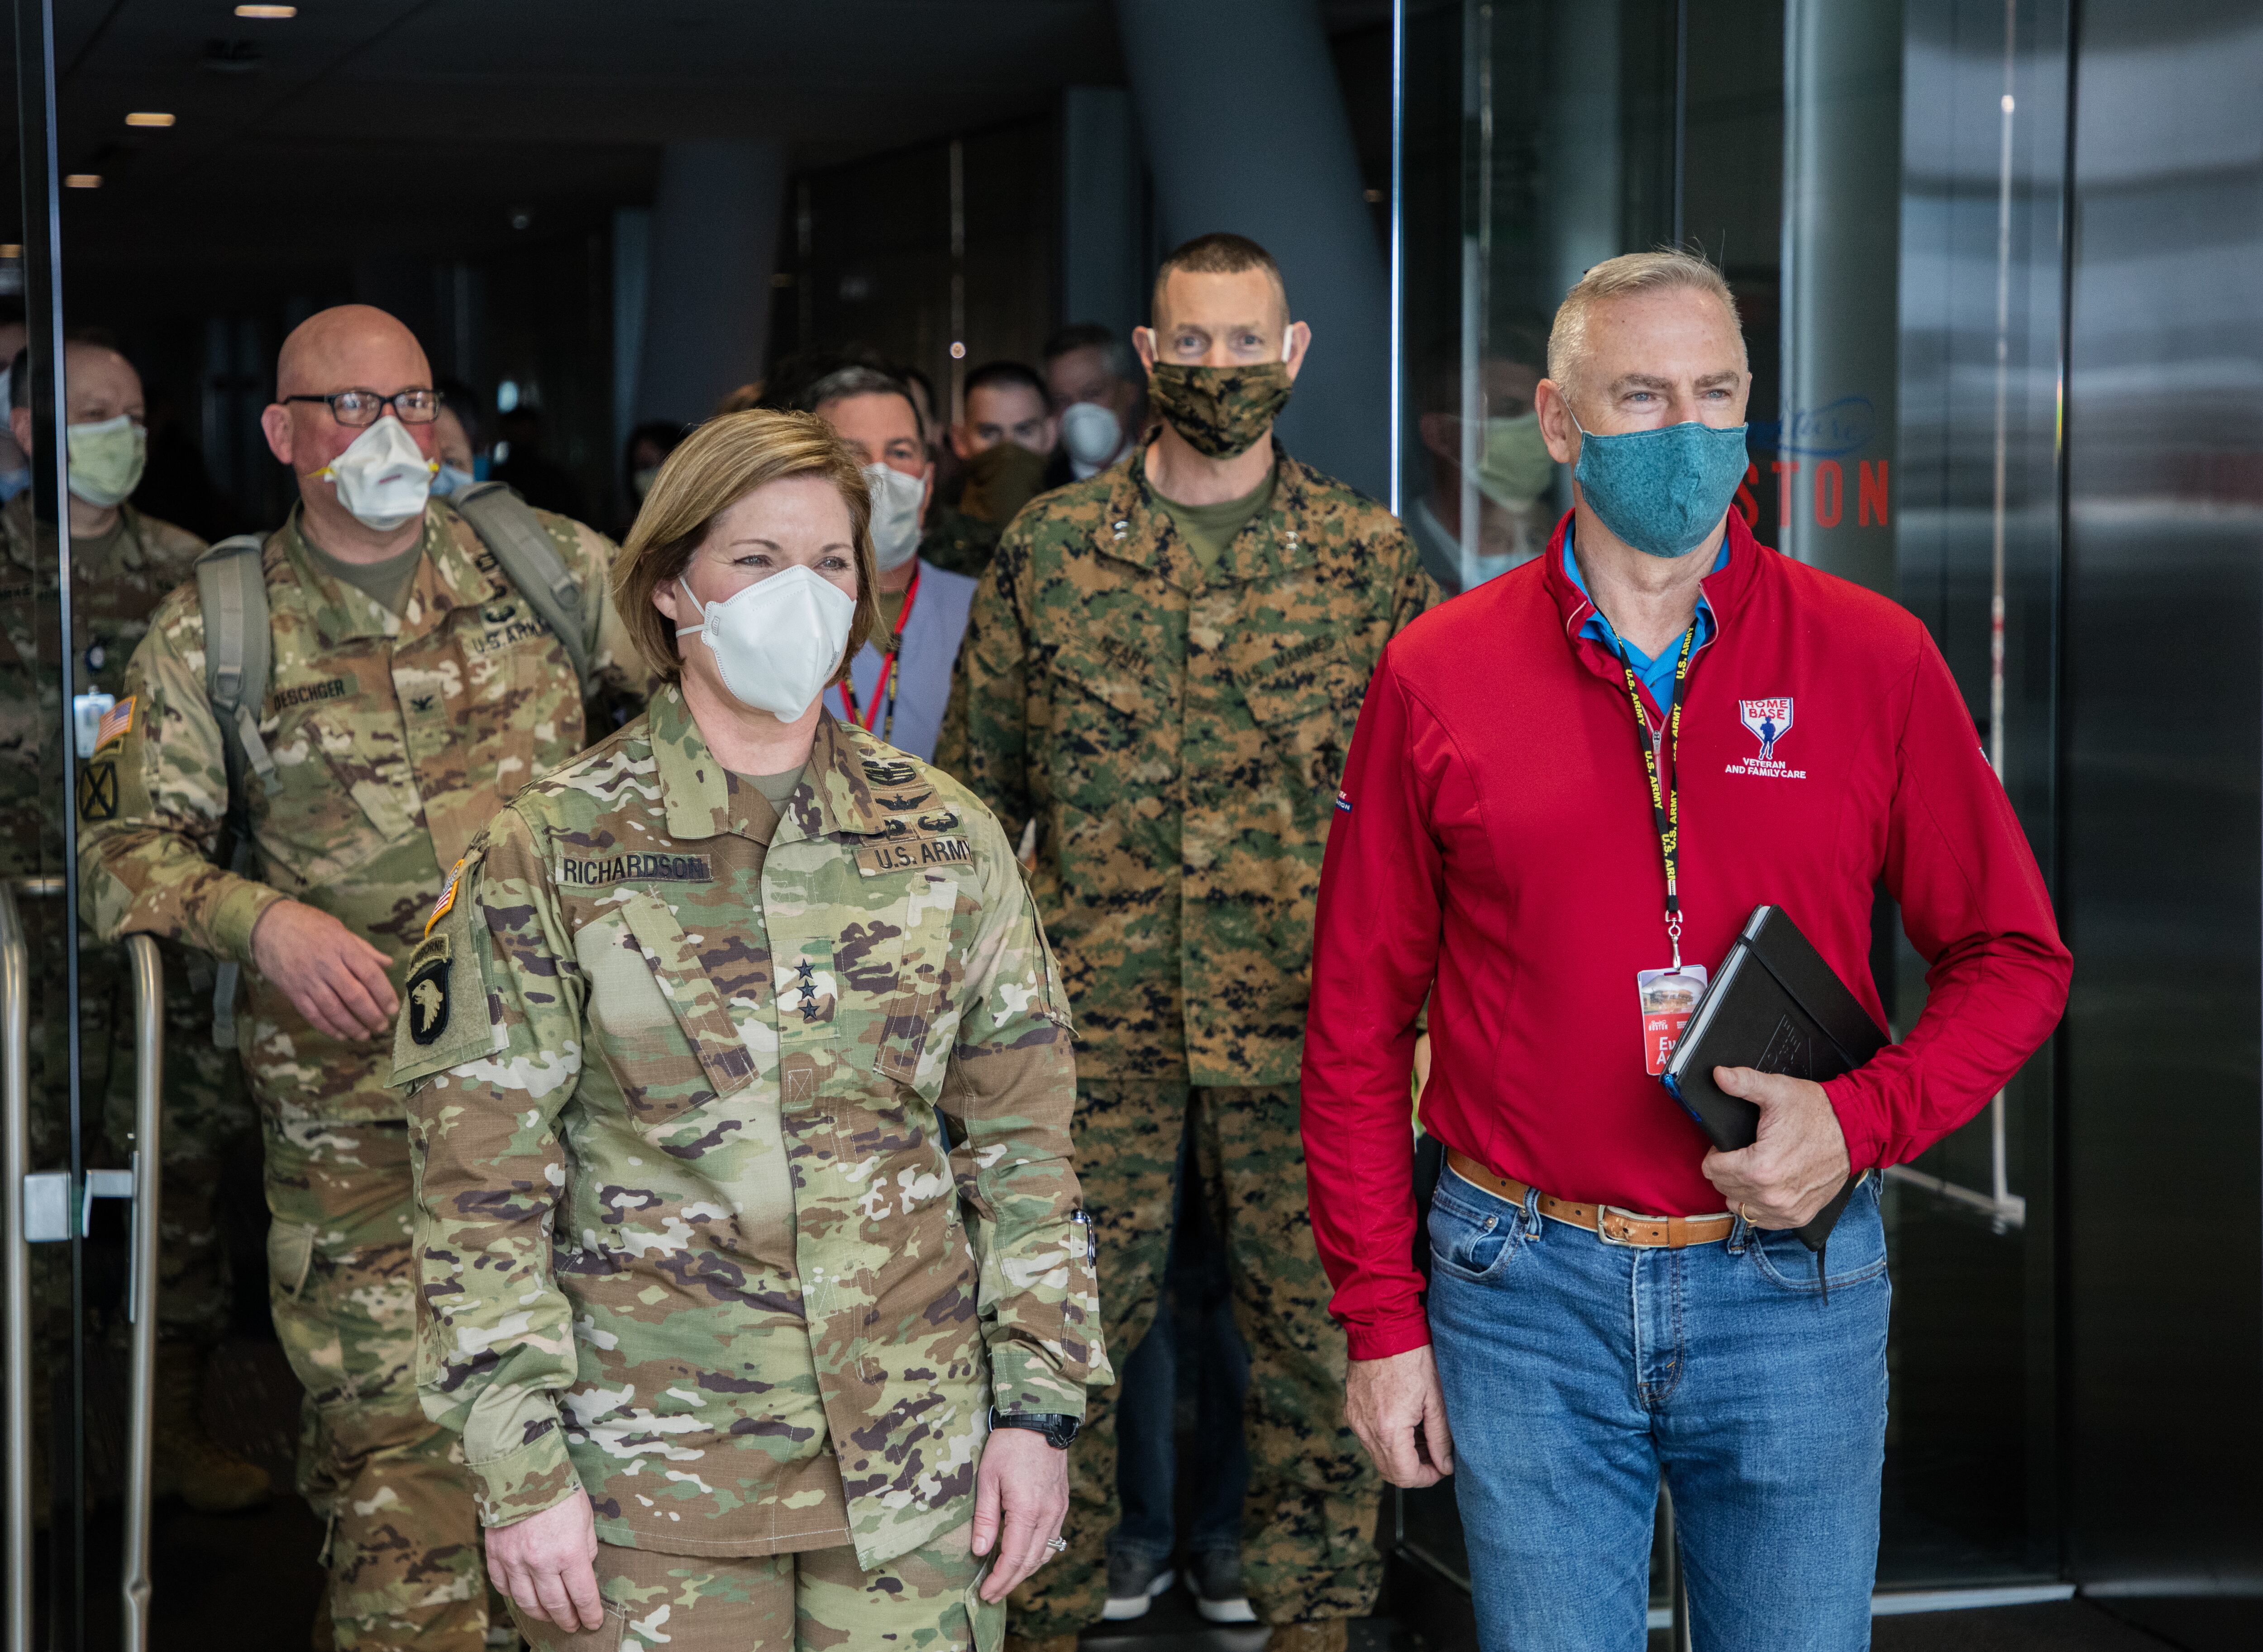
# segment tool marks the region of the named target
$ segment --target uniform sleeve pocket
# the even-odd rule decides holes
[[[267,1240],[267,1256],[271,1285],[284,1295],[295,1299],[301,1291],[310,1271],[317,1230],[311,1224],[277,1220],[271,1223]]]

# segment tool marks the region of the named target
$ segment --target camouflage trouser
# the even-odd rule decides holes
[[[278,1333],[306,1393],[299,1489],[329,1526],[326,1553],[336,1644],[343,1651],[416,1648],[420,1652],[476,1652],[483,1644],[488,1609],[474,1501],[455,1435],[426,1420],[415,1382],[415,1286],[410,1231],[411,1180],[407,1124],[399,1122],[276,1123],[265,1124],[271,1299]]]
[[[161,1122],[159,1324],[162,1337],[210,1345],[226,1334],[233,1304],[233,1281],[218,1205],[223,1162],[231,1151],[249,1150],[257,1140],[257,1120],[235,1052],[216,1049],[212,1041],[213,962],[204,955],[163,945],[165,1026]],[[87,1096],[98,1097],[111,1156],[122,1165],[135,1146],[134,1012],[129,973],[121,968],[83,974],[82,1066]]]
[[[859,1569],[853,1547],[844,1546],[792,1554],[741,1557],[690,1557],[602,1544],[595,1568],[606,1605],[605,1623],[596,1632],[566,1632],[512,1612],[536,1652],[618,1652],[665,1647],[671,1652],[827,1652],[830,1648],[888,1648],[888,1652],[995,1652],[1003,1639],[1004,1606],[981,1603],[975,1591],[984,1564],[970,1553],[971,1526],[963,1526],[870,1573]]]
[[[1234,1314],[1251,1358],[1244,1424],[1251,1463],[1242,1547],[1245,1587],[1260,1616],[1269,1624],[1363,1615],[1372,1608],[1383,1567],[1372,1539],[1381,1483],[1342,1415],[1346,1339],[1324,1310],[1331,1291],[1317,1255],[1309,1220],[1296,1086],[1202,1089],[1167,1082],[1081,1080],[1075,1123],[1076,1170],[1098,1235],[1100,1297],[1107,1348],[1119,1371],[1155,1320],[1171,1237],[1175,1163],[1189,1107],[1193,1111],[1193,1163],[1233,1279]],[[1012,1630],[1031,1637],[1074,1633],[1099,1621],[1106,1591],[1106,1539],[1120,1520],[1115,1417],[1118,1388],[1090,1395],[1081,1435],[1070,1451],[1071,1507],[1063,1530],[1071,1547],[1014,1593]]]

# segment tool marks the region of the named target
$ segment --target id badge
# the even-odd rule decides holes
[[[91,692],[73,696],[73,722],[76,755],[82,761],[92,758],[97,748],[99,727],[103,719],[115,705],[114,696],[107,693]]]
[[[1669,968],[1638,971],[1638,985],[1644,1054],[1647,1072],[1653,1078],[1664,1075],[1674,1048],[1703,992],[1709,975],[1703,965],[1686,964],[1678,970]]]

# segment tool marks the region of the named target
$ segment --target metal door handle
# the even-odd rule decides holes
[[[33,1515],[31,1505],[31,1318],[29,1244],[26,1220],[26,1174],[30,1168],[29,950],[17,902],[17,895],[57,896],[64,891],[61,878],[0,879],[0,1176],[4,1176],[5,1246],[0,1277],[4,1282],[6,1516],[4,1632],[7,1652],[32,1652]],[[68,1187],[63,1198],[63,1221],[69,1223]]]
[[[5,1372],[5,1642],[9,1652],[30,1652],[32,1629],[31,1381],[29,1242],[25,1228],[25,1175],[29,1166],[28,952],[13,887],[0,879],[0,1157],[4,1157],[5,1251],[4,1270]]]
[[[143,934],[127,937],[134,1004],[136,1144],[130,1175],[133,1213],[127,1311],[132,1326],[124,1545],[121,1575],[122,1643],[127,1652],[143,1652],[148,1644],[151,1583],[149,1561],[160,1211],[161,1118],[164,1032],[163,964],[155,940]]]

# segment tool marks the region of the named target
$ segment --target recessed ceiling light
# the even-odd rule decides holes
[[[295,17],[298,9],[295,5],[259,4],[240,4],[235,7],[235,15],[240,18],[259,19],[288,19]]]
[[[172,113],[158,112],[134,112],[126,114],[125,122],[127,126],[136,127],[163,128],[173,126],[177,119]]]
[[[63,185],[68,188],[79,189],[96,189],[101,186],[103,179],[99,174],[79,173],[65,175],[62,179]]]

